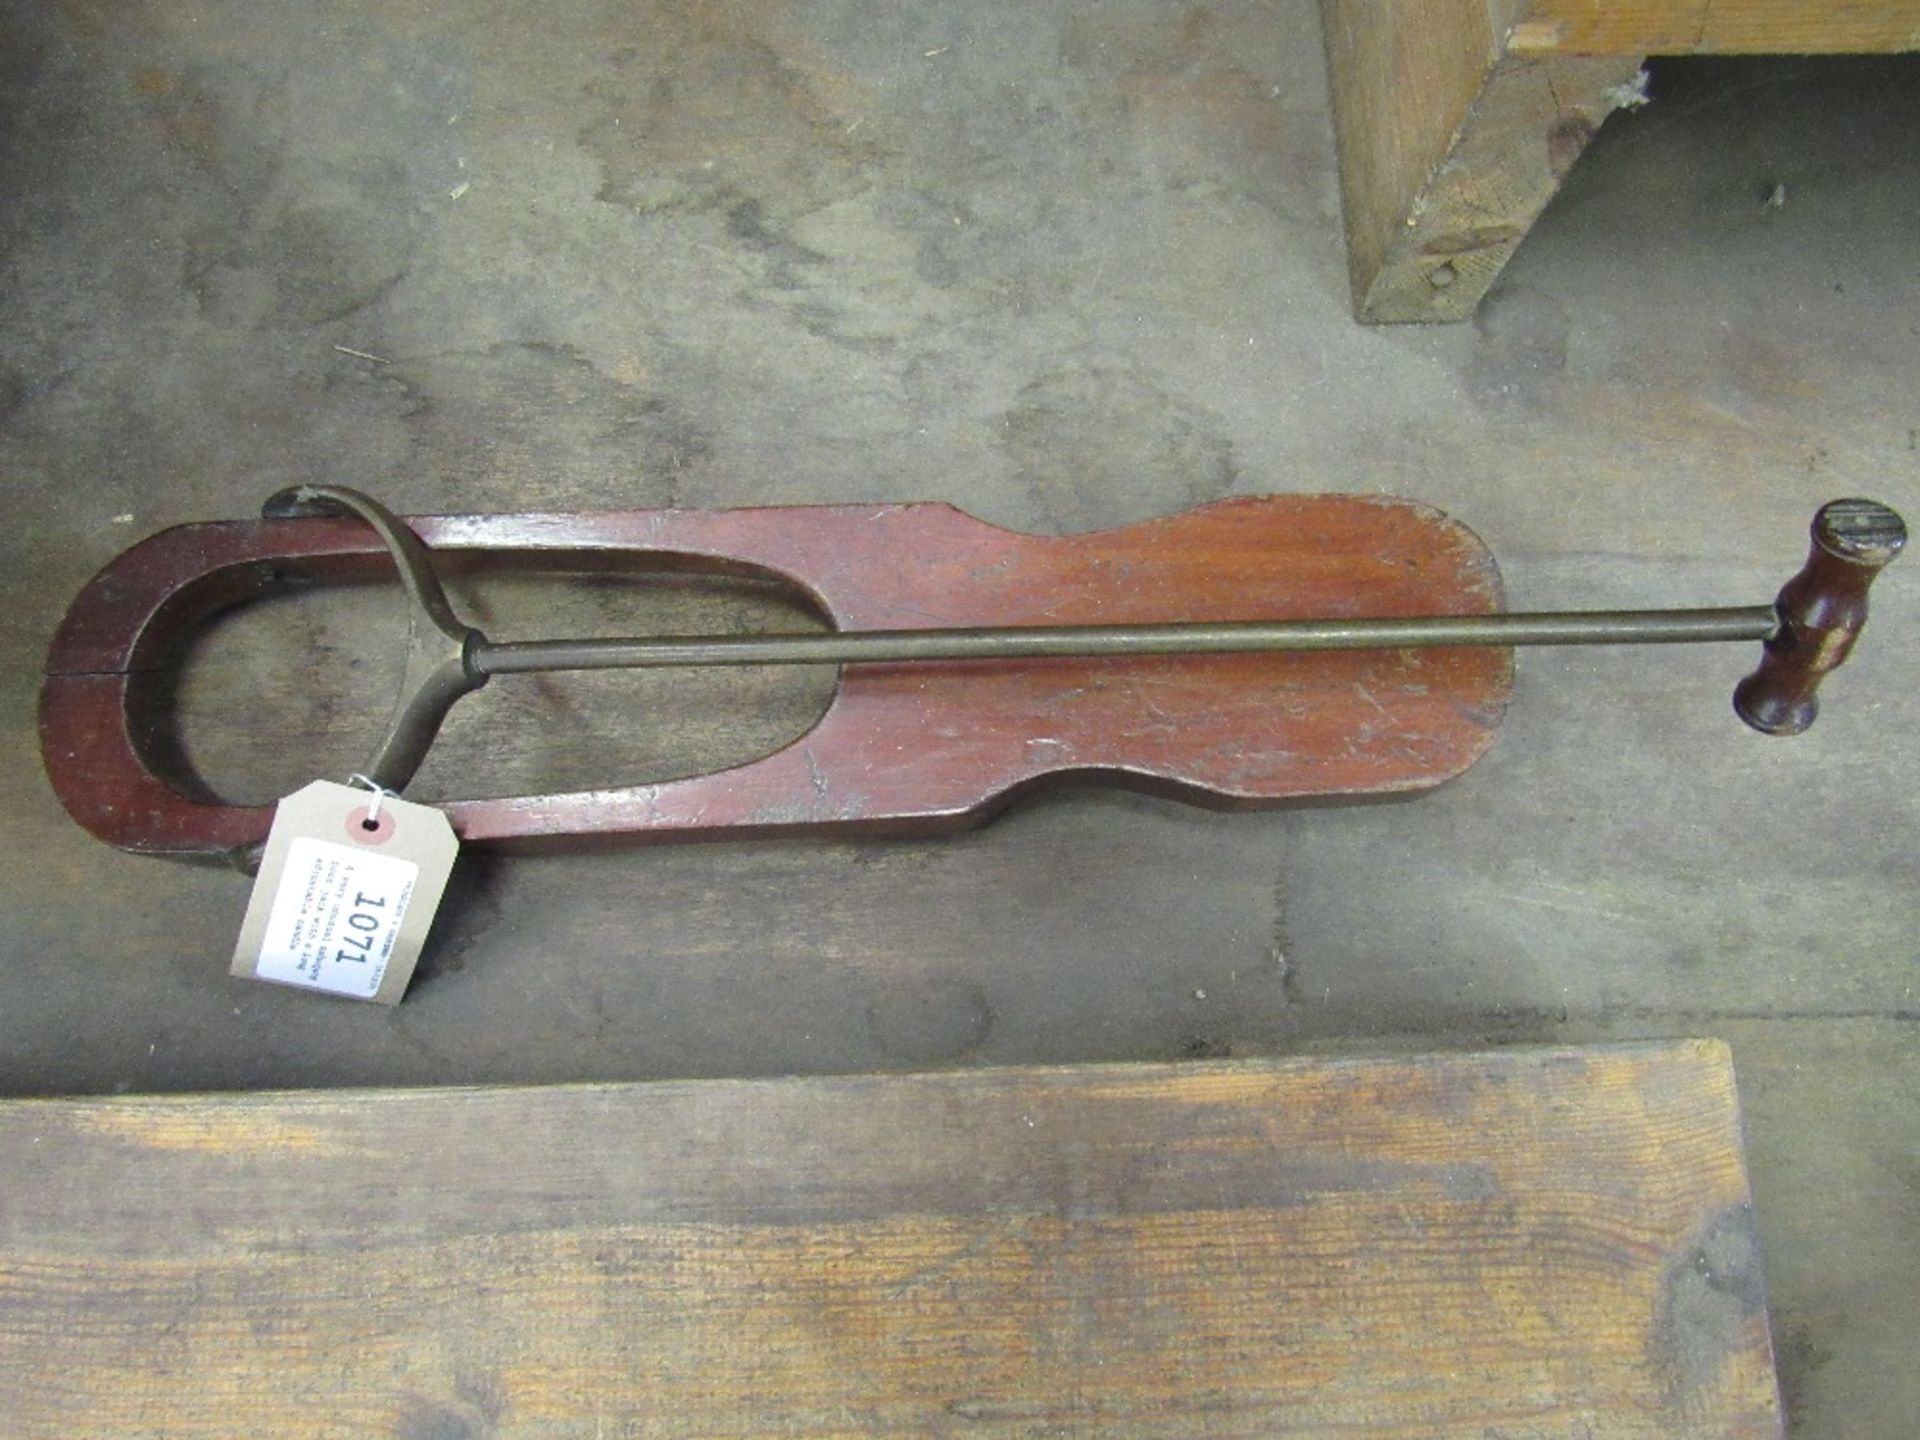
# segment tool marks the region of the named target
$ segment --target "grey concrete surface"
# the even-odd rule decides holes
[[[1319,24],[1312,4],[731,4],[103,3],[9,4],[0,64],[0,458],[9,522],[0,531],[0,796],[0,1090],[15,1093],[672,1076],[1722,1034],[1736,1047],[1787,1405],[1798,1437],[1907,1437],[1920,1404],[1910,1339],[1920,1238],[1920,941],[1919,561],[1888,575],[1870,633],[1809,736],[1783,743],[1744,732],[1727,709],[1744,651],[1526,653],[1501,742],[1464,780],[1412,804],[1221,817],[1139,797],[1080,791],[1043,798],[962,839],[926,844],[763,844],[470,860],[414,994],[395,1012],[350,1007],[226,978],[245,887],[235,875],[113,854],[65,819],[38,770],[34,674],[59,613],[86,576],[133,539],[174,522],[249,514],[266,492],[295,479],[366,485],[407,510],[948,499],[999,523],[1051,532],[1128,522],[1234,492],[1380,490],[1433,501],[1479,530],[1500,557],[1516,606],[1763,601],[1796,565],[1817,502],[1864,492],[1920,513],[1920,73],[1913,60],[1693,63],[1661,69],[1647,110],[1612,120],[1473,325],[1370,332],[1349,321]],[[743,758],[804,726],[826,695],[809,679],[736,677],[700,685],[568,682],[470,701],[421,790],[662,775]],[[211,635],[182,697],[188,745],[226,792],[259,795],[350,766],[385,705],[377,594],[266,608]],[[514,625],[797,619],[773,601],[549,585],[481,597]]]

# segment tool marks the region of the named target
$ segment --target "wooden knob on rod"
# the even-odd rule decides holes
[[[1765,734],[1800,734],[1812,724],[1818,713],[1817,689],[1826,675],[1845,661],[1868,615],[1868,590],[1879,573],[1900,554],[1908,536],[1903,519],[1889,507],[1870,500],[1853,498],[1831,501],[1818,511],[1811,526],[1812,544],[1806,566],[1781,589],[1775,603],[1780,627],[1766,643],[1760,666],[1736,687],[1733,706],[1746,723]]]

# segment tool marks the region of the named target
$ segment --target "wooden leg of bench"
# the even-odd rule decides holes
[[[1870,53],[1920,49],[1920,0],[1445,0],[1322,0],[1356,310],[1369,323],[1466,319],[1607,113],[1640,100],[1640,61],[1647,55],[1715,53]]]
[[[1452,321],[1467,318],[1609,112],[1640,100],[1641,55],[1569,55],[1523,50],[1510,43],[1526,6],[1497,0],[1323,0],[1355,307],[1359,319],[1372,323]]]

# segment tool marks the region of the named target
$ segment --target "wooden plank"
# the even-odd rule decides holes
[[[1519,56],[1506,51],[1507,24],[1521,8],[1458,0],[1326,0],[1323,4],[1356,314],[1369,323],[1461,320],[1470,314],[1606,115],[1638,97],[1639,57]]]
[[[1525,17],[1514,26],[1509,49],[1515,54],[1682,54],[1715,53],[1791,54],[1900,52],[1920,49],[1920,0],[1531,0]]]
[[[754,1082],[12,1102],[0,1106],[0,1382],[11,1436],[194,1436],[1030,1435],[1762,1437],[1780,1429],[1729,1057],[1717,1042],[1686,1043],[1402,1059],[1054,1069]]]

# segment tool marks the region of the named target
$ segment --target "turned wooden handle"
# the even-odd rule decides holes
[[[1736,687],[1734,709],[1752,727],[1767,734],[1791,735],[1806,731],[1818,714],[1817,690],[1826,674],[1843,664],[1868,616],[1868,590],[1878,574],[1899,555],[1907,539],[1906,525],[1895,511],[1874,501],[1854,498],[1830,501],[1814,516],[1810,556],[1802,570],[1782,588],[1775,602],[1781,626],[1767,643],[1759,667]]]

